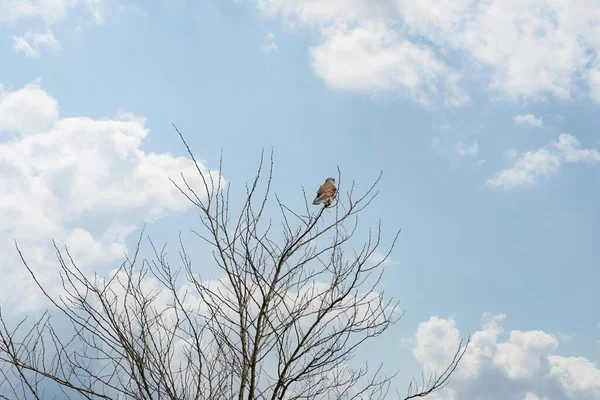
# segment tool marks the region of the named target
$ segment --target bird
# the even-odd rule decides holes
[[[316,196],[312,204],[317,205],[323,203],[325,207],[329,207],[331,204],[336,193],[337,189],[335,185],[335,178],[329,177],[325,181],[319,188]]]

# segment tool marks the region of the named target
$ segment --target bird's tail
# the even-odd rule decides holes
[[[322,203],[323,201],[323,196],[316,196],[312,203],[314,205],[318,205]]]

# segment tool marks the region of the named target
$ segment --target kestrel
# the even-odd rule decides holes
[[[336,193],[337,189],[335,185],[335,179],[331,177],[326,179],[325,183],[320,186],[317,192],[317,195],[313,201],[312,205],[318,205],[323,203],[325,207],[329,207],[331,204]]]

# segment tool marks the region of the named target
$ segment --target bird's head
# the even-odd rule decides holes
[[[331,177],[330,177],[326,179],[326,183],[327,182],[335,183],[335,178]]]

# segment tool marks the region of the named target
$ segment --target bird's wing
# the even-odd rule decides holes
[[[335,185],[330,182],[326,182],[320,186],[317,192],[317,197],[324,195],[331,196],[332,196],[336,193],[337,187],[336,189]]]
[[[336,189],[335,185],[330,182],[326,182],[320,187],[319,192],[320,196],[321,194],[325,194],[328,196],[332,196],[335,194],[336,190]]]
[[[335,195],[335,194],[337,190],[336,186],[334,184],[330,183],[331,189],[331,194],[332,196]]]
[[[317,196],[320,196],[327,192],[327,183],[325,183],[320,186],[317,192]]]

